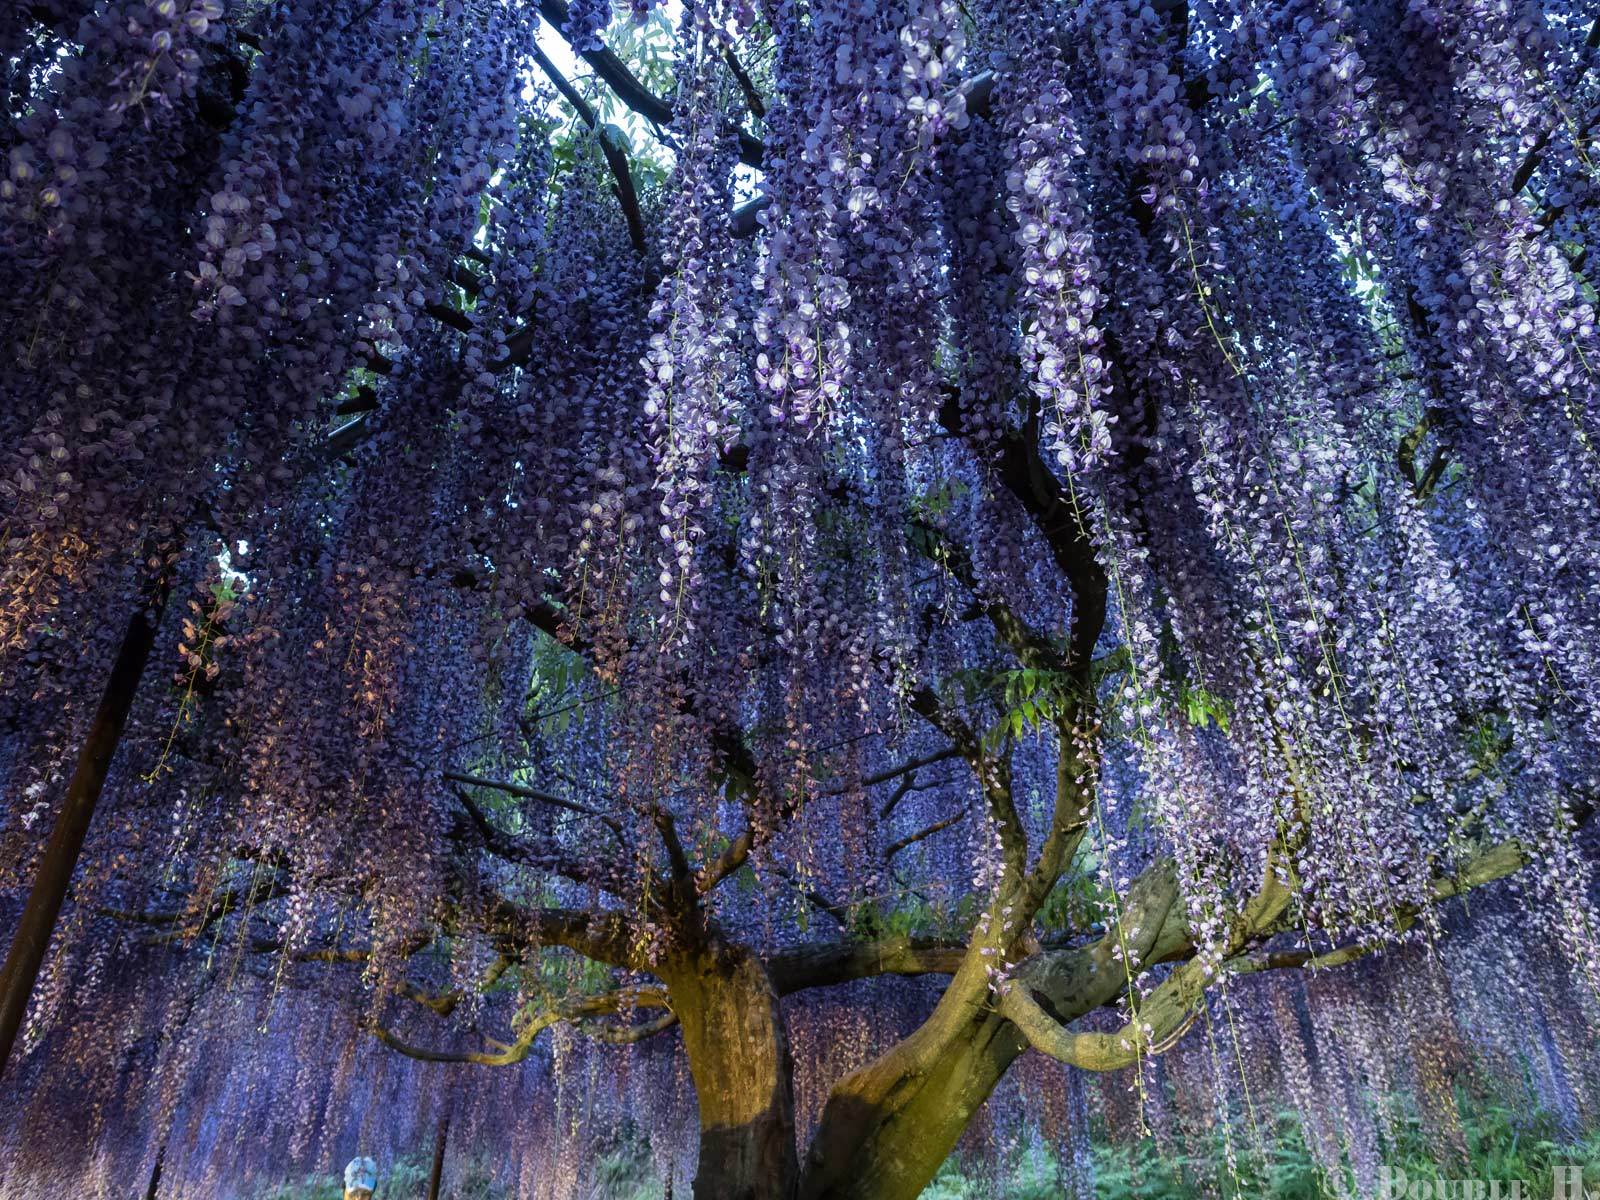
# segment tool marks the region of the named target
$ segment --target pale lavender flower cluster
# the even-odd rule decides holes
[[[1020,349],[1023,368],[1047,418],[1044,433],[1059,463],[1070,472],[1084,471],[1111,451],[1110,415],[1100,403],[1108,374],[1097,317],[1106,300],[1104,268],[1095,252],[1093,232],[1075,181],[1084,154],[1068,102],[1058,56],[1045,31],[1037,30],[1016,48],[1016,80],[1005,88],[1008,132],[1013,155],[1006,174],[1007,208],[1014,217],[1018,276],[1025,302]]]

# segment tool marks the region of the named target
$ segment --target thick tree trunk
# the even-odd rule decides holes
[[[806,1158],[799,1200],[916,1200],[1009,1067],[1029,1045],[1017,1027],[993,1011],[983,960],[970,958],[960,968],[932,1014],[913,1034],[834,1086]],[[1115,999],[1126,986],[1126,975],[1114,955],[1115,939],[1109,936],[1092,946],[1038,955],[1021,969],[1012,985],[1027,987],[1056,1019],[1066,1023]],[[1128,897],[1132,946],[1143,961],[1158,962],[1188,945],[1187,926],[1170,873],[1155,873]]]
[[[799,1196],[804,1200],[914,1200],[932,1178],[982,1104],[1026,1044],[1015,1027],[988,1009],[981,965],[968,961],[957,973],[932,1015],[911,1035],[834,1086],[807,1155]]]
[[[136,612],[129,622],[98,709],[82,747],[60,811],[53,828],[0,975],[0,1074],[4,1073],[43,962],[104,782],[127,720],[150,653],[168,593],[164,583],[153,608]]]
[[[925,1072],[907,1070],[908,1062],[893,1051],[840,1082],[831,1093],[820,1127],[808,1153],[800,1196],[805,1200],[914,1200],[933,1178],[976,1113],[1026,1045],[1014,1025],[991,1013],[946,1031],[927,1045],[938,1048]]]
[[[697,952],[662,970],[672,1007],[679,1020],[699,1106],[700,1132],[699,1160],[693,1194],[696,1200],[792,1200],[798,1175],[792,1091],[792,1068],[777,994],[762,964],[743,949],[718,948]]]

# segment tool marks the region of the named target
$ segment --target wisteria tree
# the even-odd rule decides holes
[[[456,0],[43,0],[0,10],[6,176],[0,184],[0,672],[1,904],[15,928],[0,990],[0,1040],[11,1076],[48,1070],[49,1039],[135,986],[174,988],[166,1020],[181,1031],[200,979],[313,990],[398,1053],[431,1061],[513,1066],[563,1028],[603,1043],[680,1038],[698,1105],[697,1198],[914,1198],[1019,1059],[1032,1050],[1088,1072],[1147,1068],[1230,996],[1287,971],[1381,970],[1446,937],[1470,889],[1515,899],[1523,937],[1552,941],[1588,1004],[1600,985],[1589,823],[1600,774],[1600,390],[1591,282],[1600,21],[1566,0],[1094,0],[1061,4],[939,0],[701,0],[618,18],[634,55],[608,49],[609,4]],[[827,1086],[815,1129],[798,1124],[788,1026],[795,1007],[878,976],[921,976],[914,1022]],[[131,1030],[108,1071],[144,1053]]]

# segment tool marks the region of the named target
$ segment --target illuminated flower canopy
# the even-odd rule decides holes
[[[0,910],[55,939],[40,972],[7,969],[6,995],[30,1006],[0,1100],[13,1130],[73,1128],[136,1173],[164,1168],[168,1196],[226,1169],[257,1176],[398,1140],[453,1106],[460,1132],[541,1147],[507,1166],[527,1196],[588,1186],[570,1123],[575,1078],[631,1063],[601,1090],[699,1197],[914,1197],[980,1113],[1081,1130],[1084,1087],[1024,1051],[1136,1081],[1132,1129],[1159,1122],[1167,1087],[1206,1089],[1224,1126],[1249,1104],[1241,1036],[1269,1086],[1310,1114],[1331,1090],[1345,1107],[1307,1128],[1318,1161],[1370,1191],[1380,1134],[1360,1095],[1387,1070],[1437,1094],[1461,1023],[1476,1023],[1479,1069],[1512,1077],[1515,1046],[1564,1064],[1542,1097],[1557,1107],[1600,1094],[1594,1063],[1570,1048],[1600,990],[1591,817],[1600,777],[1600,363],[1591,287],[1600,22],[1566,0],[1084,0],[777,0],[632,6],[471,0],[45,0],[0,11],[0,797]],[[72,1177],[49,1138],[0,1143],[31,1180]],[[222,1110],[264,1122],[256,1152],[221,1149]],[[82,855],[41,849],[72,812],[94,813]],[[1507,983],[1451,992],[1436,949]],[[265,1023],[289,1040],[239,1049]],[[373,1128],[403,1095],[405,1123]]]

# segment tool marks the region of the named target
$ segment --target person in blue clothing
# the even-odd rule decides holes
[[[375,1160],[370,1157],[357,1157],[348,1163],[344,1172],[344,1200],[371,1200],[377,1181],[377,1169]]]

